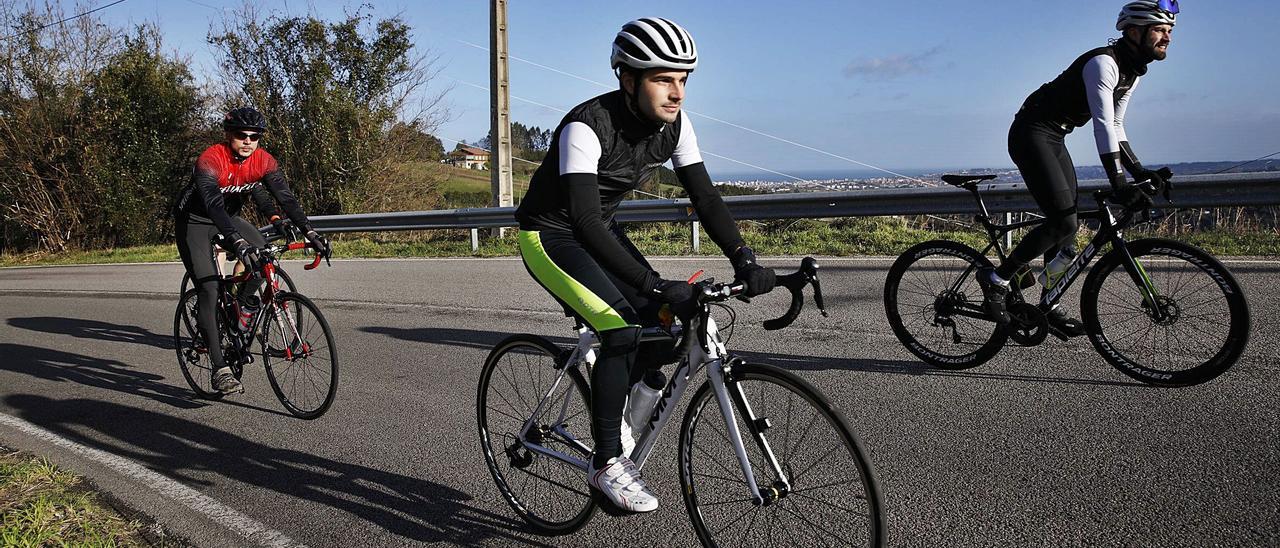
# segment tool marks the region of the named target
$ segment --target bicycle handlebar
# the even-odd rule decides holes
[[[791,294],[791,301],[787,312],[781,317],[765,321],[763,325],[766,330],[778,330],[787,327],[797,318],[803,307],[804,299],[802,290],[807,285],[812,285],[814,289],[814,301],[823,317],[827,317],[817,272],[819,268],[817,260],[812,257],[805,257],[797,271],[790,274],[777,276],[776,287],[785,287]],[[717,283],[712,280],[700,282],[701,293],[698,298],[699,303],[718,302],[740,296],[747,287],[742,283]]]

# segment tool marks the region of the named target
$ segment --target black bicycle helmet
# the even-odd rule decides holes
[[[266,119],[260,112],[251,107],[240,107],[232,110],[226,113],[223,122],[223,126],[224,130],[255,130],[261,132],[266,132]]]

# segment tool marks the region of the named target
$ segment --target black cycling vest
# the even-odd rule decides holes
[[[1110,56],[1116,63],[1119,69],[1119,80],[1114,90],[1113,101],[1118,102],[1132,87],[1138,77],[1147,72],[1147,62],[1140,59],[1133,46],[1122,40],[1116,44],[1091,50],[1081,55],[1054,80],[1043,85],[1025,100],[1015,119],[1021,122],[1041,122],[1056,126],[1067,132],[1089,123],[1092,117],[1088,102],[1083,73],[1084,66],[1092,59],[1100,55]]]
[[[607,226],[611,222],[618,205],[628,193],[653,177],[658,168],[669,160],[675,151],[680,135],[680,117],[672,124],[656,124],[639,119],[627,106],[622,91],[613,91],[586,101],[570,110],[553,133],[550,150],[532,177],[529,189],[515,212],[522,229],[529,230],[555,229],[573,230],[568,213],[568,192],[560,177],[560,136],[564,127],[573,122],[581,122],[593,130],[601,144],[601,157],[597,166],[597,177],[601,199],[601,216]]]

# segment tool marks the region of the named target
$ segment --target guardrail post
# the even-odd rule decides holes
[[[691,242],[693,253],[696,254],[700,253],[700,242],[699,221],[691,221]]]
[[[473,253],[478,252],[479,246],[479,236],[478,238],[479,231],[478,227],[470,229],[471,249]]]
[[[1004,245],[1007,252],[1011,251],[1013,246],[1012,235],[1012,231],[1005,233],[1003,237],[1004,239]],[[1003,215],[1003,223],[1007,225],[1012,223],[1012,212],[1005,212]]]

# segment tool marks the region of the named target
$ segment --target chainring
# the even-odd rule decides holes
[[[1024,302],[1019,302],[1011,305],[1008,310],[1011,320],[1009,327],[1009,338],[1018,344],[1025,346],[1036,346],[1042,343],[1049,333],[1049,327],[1046,315],[1042,312],[1038,306]]]

